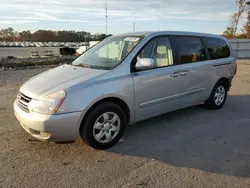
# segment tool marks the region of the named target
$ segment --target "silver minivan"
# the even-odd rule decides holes
[[[219,109],[224,105],[232,80],[236,73],[237,68],[235,56],[227,40],[220,36],[216,35],[186,32],[148,32],[132,33],[109,37],[90,49],[70,64],[66,64],[49,70],[32,78],[22,85],[14,103],[14,111],[23,128],[35,138],[57,142],[74,140],[80,135],[84,142],[96,149],[105,149],[111,147],[120,140],[127,125],[172,111],[199,104],[212,109]]]

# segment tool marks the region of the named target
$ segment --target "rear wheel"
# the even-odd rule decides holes
[[[211,94],[209,98],[205,103],[205,107],[212,109],[218,109],[222,108],[225,103],[227,98],[227,94],[228,88],[227,89],[228,84],[226,82],[222,81],[218,81],[216,85],[215,85]]]
[[[80,131],[80,135],[84,142],[90,146],[96,149],[106,149],[113,146],[114,145],[119,141],[123,134],[127,122],[125,113],[124,112],[121,107],[114,103],[110,102],[106,102],[99,104],[92,109],[82,123]]]

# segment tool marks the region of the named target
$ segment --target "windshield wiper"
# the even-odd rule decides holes
[[[75,65],[73,64],[71,65],[76,66],[88,68],[94,68],[90,65],[84,64],[79,64]]]
[[[110,70],[113,68],[107,67],[106,67],[95,65],[81,64],[75,65],[71,64],[74,66],[77,66],[86,68],[95,69],[106,70]]]

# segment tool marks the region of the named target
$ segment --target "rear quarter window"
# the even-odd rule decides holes
[[[213,60],[215,59],[219,59],[226,58],[230,56],[230,50],[228,45],[225,40],[222,39],[212,38],[205,37],[204,40],[208,49],[209,54],[211,59]]]

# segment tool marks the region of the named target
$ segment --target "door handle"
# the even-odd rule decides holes
[[[180,75],[183,76],[188,75],[190,72],[187,70],[185,70],[181,72]]]
[[[172,74],[171,77],[177,77],[181,76],[181,72],[176,72]]]

